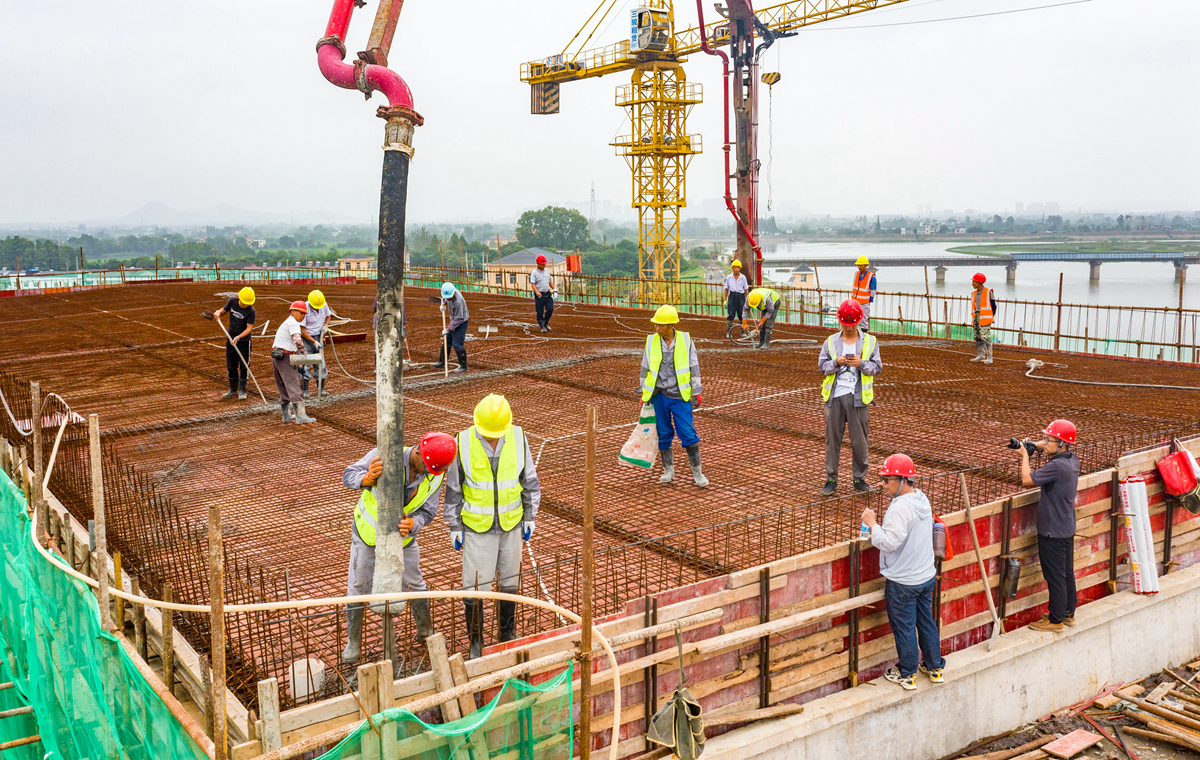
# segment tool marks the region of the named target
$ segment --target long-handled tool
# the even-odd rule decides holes
[[[442,344],[444,378],[448,378],[448,335],[446,325],[446,309],[445,304],[441,299],[437,299],[439,302],[443,328],[442,339]]]
[[[966,516],[966,520],[973,543],[976,559],[981,576],[985,598],[990,612],[994,621],[994,628],[988,644],[989,651],[993,648],[996,641],[1003,631],[1003,622],[998,615],[992,595],[987,571],[981,555],[980,546],[971,511],[971,502],[967,485],[965,474],[960,472],[960,480]]]
[[[245,358],[237,348],[236,344],[232,339],[221,320],[215,318],[212,312],[205,310],[202,314],[203,317],[217,323],[222,332],[229,342],[235,348],[235,352],[246,369],[249,376],[253,382],[260,395],[262,402],[266,404],[265,397]]]

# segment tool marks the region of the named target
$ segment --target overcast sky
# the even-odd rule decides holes
[[[783,74],[773,96],[773,198],[814,212],[840,214],[915,213],[919,203],[940,209],[1012,210],[1016,202],[1059,201],[1065,210],[1200,209],[1200,45],[1200,4],[1195,0],[1097,0],[1043,10],[937,23],[911,22],[1024,8],[1062,0],[913,0],[903,5],[811,27],[765,54],[766,68]],[[153,200],[188,212],[223,203],[262,212],[332,211],[366,221],[377,213],[383,123],[373,113],[385,100],[335,88],[320,77],[314,47],[326,24],[330,0],[234,0],[23,3],[0,2],[0,172],[0,222],[97,220],[123,215]],[[566,84],[557,116],[530,116],[528,87],[518,79],[519,63],[557,53],[594,8],[594,0],[407,0],[390,63],[409,83],[426,124],[417,130],[408,209],[412,221],[505,219],[548,202],[586,201],[593,180],[598,198],[625,207],[630,196],[630,173],[608,143],[626,128],[624,112],[613,105],[613,91],[628,75]],[[690,116],[689,131],[703,133],[705,153],[691,164],[687,186],[692,201],[721,196],[720,69],[718,60],[698,55],[685,64],[689,79],[704,83],[706,100]],[[595,42],[606,44],[622,39],[634,1],[618,0],[619,17]],[[372,2],[351,24],[349,50],[363,48],[375,6]],[[762,160],[767,163],[768,124],[765,86],[761,119]],[[695,7],[678,2],[679,27],[695,25]]]

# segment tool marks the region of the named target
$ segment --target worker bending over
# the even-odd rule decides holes
[[[453,372],[462,373],[467,371],[467,356],[465,348],[465,339],[468,329],[469,310],[461,293],[452,283],[446,282],[441,287],[442,306],[447,309],[450,321],[443,333],[444,349],[440,349],[438,361],[434,368],[444,368],[451,347],[456,354],[459,364]]]
[[[445,471],[455,459],[456,443],[450,435],[430,431],[422,437],[418,446],[404,448],[405,505],[398,529],[402,537],[404,568],[401,592],[428,591],[420,569],[420,551],[416,540],[420,531],[438,516],[440,493]],[[372,594],[375,563],[378,504],[374,489],[383,470],[378,448],[373,448],[362,458],[345,469],[342,479],[345,487],[362,491],[354,512],[347,589],[347,596]],[[348,642],[342,653],[343,663],[356,663],[360,656],[364,603],[352,603],[347,606],[347,624]],[[423,641],[433,633],[428,599],[410,600],[418,639]]]
[[[747,278],[742,273],[742,263],[735,258],[731,263],[731,273],[727,275],[724,281],[724,297],[727,315],[727,324],[726,337],[730,337],[734,320],[739,320],[744,318],[743,312],[745,307],[746,297],[749,288]]]
[[[869,317],[873,301],[876,295],[877,285],[875,273],[869,270],[869,258],[861,255],[856,261],[857,271],[854,275],[852,286],[852,298],[860,304],[863,314],[860,326],[863,331],[869,331]]]
[[[321,290],[312,290],[308,296],[306,303],[306,312],[302,322],[301,335],[309,354],[320,353],[325,332],[333,314]],[[314,367],[301,367],[302,384],[301,382],[302,398],[309,398],[309,379],[318,380],[318,396],[324,394],[328,367],[322,362],[319,378],[314,377]]]
[[[972,279],[973,292],[971,298],[972,319],[977,353],[970,361],[991,364],[993,360],[991,333],[991,328],[998,305],[993,290],[985,286],[986,278],[982,273],[976,273]]]
[[[760,287],[750,291],[742,311],[743,329],[746,329],[750,309],[758,309],[760,316],[756,323],[759,334],[759,341],[755,349],[769,349],[770,336],[782,300],[780,294],[771,288]]]
[[[700,487],[708,486],[709,480],[702,474],[699,441],[693,422],[693,408],[702,404],[702,387],[696,347],[689,334],[675,329],[679,319],[677,310],[669,305],[662,305],[651,319],[655,326],[655,333],[647,337],[640,373],[642,403],[651,402],[655,411],[659,451],[664,471],[659,482],[670,483],[674,477],[672,439],[677,434],[687,454],[695,484]]]
[[[1025,446],[1019,447],[1022,486],[1041,488],[1037,509],[1038,552],[1041,569],[1047,583],[1049,596],[1048,613],[1029,627],[1038,630],[1061,631],[1064,625],[1074,626],[1077,598],[1074,568],[1074,538],[1077,521],[1075,507],[1080,469],[1079,459],[1068,449],[1078,440],[1076,426],[1068,420],[1059,419],[1052,422],[1043,430],[1044,438],[1035,447],[1051,457],[1043,466],[1031,472],[1030,455]]]
[[[291,303],[289,308],[290,314],[277,329],[272,347],[271,355],[275,381],[279,392],[282,414],[282,421],[286,423],[294,420],[298,424],[306,424],[316,421],[307,416],[300,386],[300,373],[290,363],[289,357],[293,354],[305,355],[307,351],[301,335],[301,323],[307,311],[307,307],[304,301],[296,301]]]
[[[490,591],[497,580],[500,592],[515,594],[519,591],[522,543],[533,535],[541,493],[534,460],[522,428],[512,424],[512,412],[508,401],[502,395],[492,394],[479,401],[474,410],[474,425],[457,434],[457,462],[450,467],[446,481],[445,512],[453,548],[462,552],[462,590]],[[484,619],[482,599],[465,599],[464,606],[472,660],[482,655]],[[496,607],[500,642],[515,640],[516,601],[497,601]]]
[[[530,287],[533,292],[535,301],[535,310],[540,330],[543,334],[551,330],[549,323],[554,307],[554,295],[556,291],[551,274],[546,269],[547,260],[546,256],[539,254],[535,259],[536,267],[532,272],[529,279]]]
[[[824,376],[821,393],[824,404],[827,480],[820,492],[826,496],[836,491],[840,451],[845,429],[849,427],[852,452],[853,489],[865,492],[871,490],[865,481],[868,465],[869,408],[874,399],[873,378],[883,369],[876,338],[860,329],[863,309],[856,300],[848,299],[841,304],[836,315],[843,330],[830,336],[823,344],[818,360],[818,367]]]
[[[225,346],[229,387],[229,391],[223,395],[221,399],[231,399],[236,397],[243,400],[247,398],[248,364],[251,346],[251,335],[256,319],[254,305],[256,298],[254,290],[248,286],[242,288],[236,297],[230,297],[223,307],[213,313],[214,320],[220,320],[225,313],[229,314],[228,338]]]
[[[933,594],[936,581],[936,569],[933,545],[933,514],[928,498],[914,486],[915,467],[911,458],[903,454],[893,454],[885,460],[879,474],[886,494],[890,499],[882,525],[878,524],[873,510],[867,507],[862,514],[862,523],[870,528],[870,543],[879,550],[880,572],[885,578],[885,599],[888,621],[894,636],[899,663],[885,671],[884,678],[909,690],[916,690],[915,677],[920,655],[923,659],[918,668],[934,683],[943,683],[945,660],[941,655],[938,625],[932,613]]]

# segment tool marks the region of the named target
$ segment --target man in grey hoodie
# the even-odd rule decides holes
[[[911,458],[903,454],[892,454],[884,462],[879,472],[885,491],[891,499],[882,525],[878,524],[874,511],[867,507],[862,514],[862,523],[870,528],[872,545],[880,550],[880,572],[886,578],[885,597],[887,615],[895,640],[899,662],[884,673],[885,679],[898,684],[907,690],[916,690],[915,675],[918,669],[918,652],[924,659],[919,668],[934,683],[942,683],[945,659],[941,656],[939,630],[931,610],[936,574],[933,544],[933,513],[927,497],[914,487],[915,467]]]

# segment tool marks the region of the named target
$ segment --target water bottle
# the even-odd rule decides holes
[[[859,540],[869,542],[871,539],[871,528],[866,523],[862,523],[860,526]]]
[[[946,556],[946,530],[944,525],[940,522],[934,521],[932,529],[932,536],[933,550],[936,560],[944,560]]]

